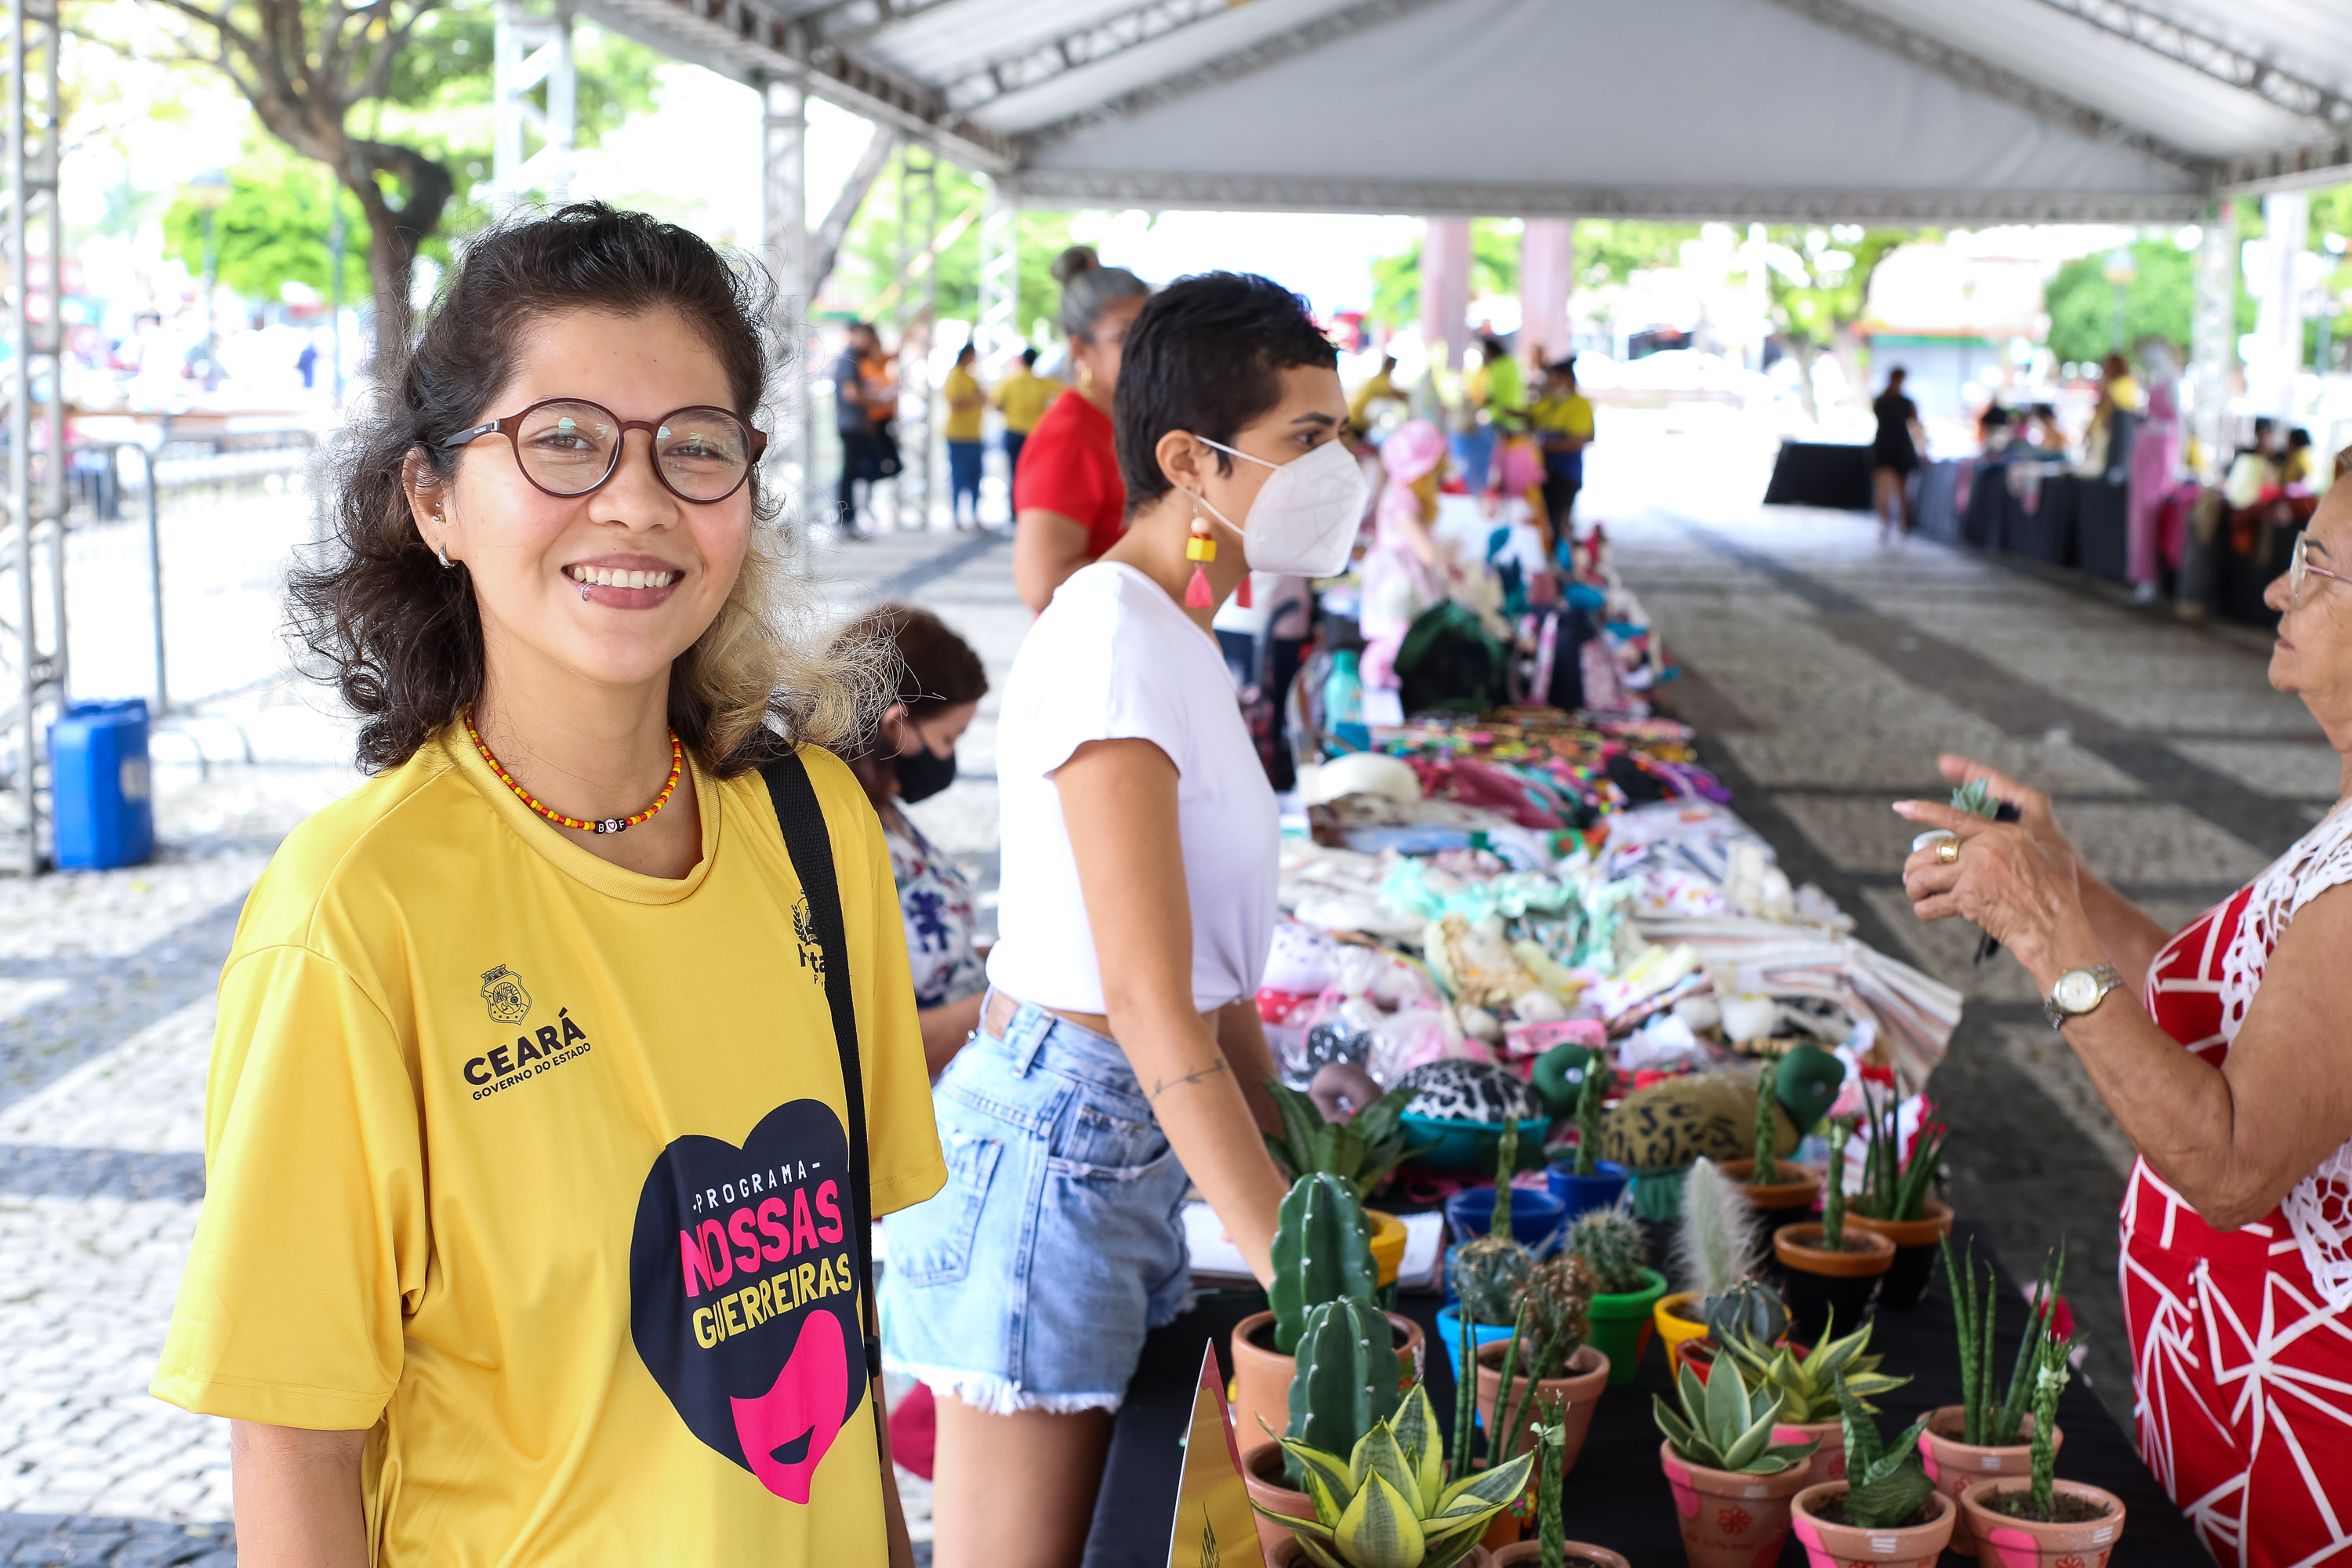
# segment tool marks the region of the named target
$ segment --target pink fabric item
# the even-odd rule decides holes
[[[1390,482],[1407,485],[1432,472],[1447,455],[1447,444],[1444,434],[1430,421],[1413,418],[1399,426],[1384,441],[1380,450],[1382,465]]]
[[[2160,515],[2179,461],[2181,440],[2176,387],[2169,382],[2154,382],[2148,388],[2145,415],[2131,453],[2127,491],[2127,575],[2134,584],[2157,583],[2161,543]]]

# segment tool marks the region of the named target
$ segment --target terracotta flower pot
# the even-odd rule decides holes
[[[2057,1497],[2077,1499],[2107,1510],[2099,1518],[2083,1521],[2047,1523],[2011,1515],[2000,1506],[2003,1499],[2023,1493],[2031,1485],[2030,1478],[2016,1478],[1979,1484],[1960,1498],[1961,1508],[1979,1543],[1980,1558],[2005,1568],[2104,1568],[2123,1530],[2126,1511],[2121,1500],[2103,1489],[2062,1479],[2053,1482]]]
[[[1752,1158],[1718,1163],[1721,1172],[1742,1186],[1753,1206],[1760,1211],[1780,1212],[1793,1209],[1811,1210],[1820,1195],[1823,1175],[1818,1168],[1792,1160],[1776,1161],[1779,1180],[1766,1184],[1752,1184],[1747,1179],[1755,1167]]]
[[[1958,1438],[1965,1427],[1965,1411],[1960,1405],[1940,1407],[1931,1415],[1920,1448],[1923,1468],[1939,1490],[1961,1502],[1971,1487],[1990,1479],[2030,1476],[2030,1442],[2000,1447],[1969,1446]],[[1978,1545],[1966,1508],[1961,1509],[1948,1550],[1969,1556],[1978,1555]],[[2053,1450],[2063,1451],[2063,1431],[2062,1426],[2053,1433]],[[2031,1438],[2034,1419],[2029,1413],[2020,1436]]]
[[[1524,1407],[1531,1420],[1538,1399],[1556,1394],[1567,1401],[1562,1419],[1565,1432],[1561,1472],[1564,1477],[1572,1468],[1582,1447],[1598,1400],[1611,1378],[1612,1368],[1607,1357],[1589,1343],[1579,1348],[1570,1360],[1567,1376],[1541,1380],[1530,1394],[1526,1376],[1515,1376],[1512,1394],[1505,1403],[1515,1412]],[[1478,1417],[1491,1436],[1496,1431],[1497,1397],[1501,1388],[1501,1365],[1508,1345],[1486,1344],[1479,1349],[1476,1394]],[[1506,1458],[1534,1446],[1534,1435],[1525,1423],[1504,1452]],[[1522,1363],[1528,1357],[1523,1347]]]
[[[1775,1475],[1734,1474],[1692,1465],[1675,1455],[1669,1440],[1661,1445],[1662,1466],[1673,1491],[1690,1568],[1749,1568],[1772,1562],[1790,1531],[1791,1500],[1806,1484],[1804,1469],[1796,1468]]]
[[[1808,1487],[1845,1481],[1847,1474],[1842,1422],[1833,1419],[1816,1423],[1774,1425],[1772,1441],[1777,1445],[1819,1438],[1819,1444],[1806,1468]]]
[[[1774,1253],[1786,1276],[1781,1294],[1794,1331],[1809,1339],[1819,1337],[1829,1321],[1850,1325],[1860,1323],[1880,1277],[1886,1273],[1895,1258],[1895,1244],[1881,1234],[1848,1227],[1845,1250],[1831,1251],[1822,1247],[1823,1226],[1815,1222],[1780,1226],[1773,1235]]]
[[[1928,1282],[1940,1250],[1940,1241],[1951,1230],[1953,1212],[1948,1205],[1934,1200],[1926,1201],[1920,1219],[1906,1221],[1880,1220],[1849,1213],[1848,1226],[1885,1235],[1896,1246],[1895,1258],[1881,1283],[1877,1304],[1881,1310],[1909,1310],[1916,1308]]]
[[[1295,1370],[1294,1358],[1273,1350],[1274,1316],[1270,1310],[1251,1315],[1236,1325],[1231,1339],[1231,1356],[1234,1372],[1232,1401],[1237,1442],[1245,1445],[1268,1439],[1257,1422],[1261,1415],[1276,1435],[1286,1430],[1289,1419],[1288,1391]],[[1414,1378],[1425,1374],[1423,1330],[1411,1319],[1392,1312],[1386,1314],[1395,1335],[1397,1351],[1410,1356]]]
[[[1681,1346],[1688,1342],[1706,1337],[1708,1331],[1706,1325],[1696,1318],[1698,1300],[1695,1293],[1685,1291],[1664,1296],[1658,1300],[1654,1309],[1654,1320],[1660,1338],[1665,1346],[1668,1357],[1670,1380],[1678,1379],[1681,1364]]]
[[[1311,1499],[1306,1492],[1288,1489],[1285,1478],[1285,1455],[1277,1442],[1265,1440],[1243,1446],[1243,1478],[1252,1502],[1291,1517],[1311,1519],[1315,1516]],[[1293,1540],[1292,1531],[1260,1514],[1255,1517],[1261,1549],[1270,1559],[1278,1546]]]
[[[1591,1568],[1632,1568],[1626,1558],[1604,1548],[1573,1541],[1564,1542],[1566,1559],[1570,1568],[1579,1568],[1580,1563]],[[1540,1563],[1542,1548],[1539,1541],[1529,1540],[1504,1549],[1491,1557],[1495,1568],[1511,1568],[1515,1565],[1532,1568]]]
[[[1610,1359],[1612,1385],[1631,1383],[1655,1328],[1653,1313],[1656,1302],[1665,1294],[1666,1279],[1657,1270],[1643,1268],[1645,1285],[1641,1291],[1616,1293],[1595,1292],[1588,1310],[1588,1341]]]
[[[1882,1565],[1885,1568],[1933,1568],[1953,1532],[1958,1510],[1950,1498],[1939,1492],[1929,1493],[1935,1515],[1928,1522],[1878,1530],[1832,1522],[1814,1511],[1818,1505],[1846,1495],[1846,1481],[1807,1486],[1792,1501],[1792,1529],[1806,1550],[1810,1568],[1846,1568],[1858,1564]]]

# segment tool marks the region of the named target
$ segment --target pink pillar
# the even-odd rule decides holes
[[[1420,280],[1421,328],[1424,342],[1440,354],[1446,368],[1457,368],[1467,342],[1466,315],[1469,300],[1471,249],[1468,218],[1428,218],[1422,255]]]
[[[1569,301],[1573,284],[1574,253],[1572,219],[1530,219],[1525,222],[1520,256],[1520,283],[1523,325],[1519,342],[1524,353],[1540,349],[1547,363],[1566,357],[1570,350]]]

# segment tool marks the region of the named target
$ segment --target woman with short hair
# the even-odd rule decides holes
[[[1363,511],[1365,480],[1344,439],[1348,412],[1334,351],[1300,300],[1264,278],[1213,274],[1180,280],[1145,305],[1128,334],[1116,419],[1129,526],[1103,559],[1071,574],[1026,637],[1006,684],[996,736],[1003,874],[981,1032],[942,1075],[935,1096],[950,1174],[941,1196],[887,1222],[887,1356],[938,1395],[933,1530],[940,1568],[1064,1568],[1082,1554],[1112,1426],[1149,1331],[1172,1321],[1190,1296],[1180,1213],[1190,1177],[1263,1281],[1285,1182],[1259,1135],[1279,1124],[1265,1086],[1273,1067],[1255,1005],[1273,932],[1278,837],[1276,808],[1209,623],[1249,570],[1316,578],[1344,567]]]
[[[2033,977],[2046,1009],[2138,1155],[2122,1207],[2122,1281],[2143,1457],[2219,1560],[2265,1568],[2344,1560],[2352,1514],[2352,1034],[2347,1034],[2343,955],[2352,943],[2352,488],[2330,490],[2264,602],[2282,617],[2268,671],[2272,686],[2299,695],[2344,760],[2338,803],[2251,884],[2172,932],[2098,877],[2060,831],[2049,798],[1963,757],[1941,759],[1948,779],[1983,779],[2021,817],[2000,825],[1938,803],[1905,801],[1895,809],[1931,830],[1905,865],[1906,884],[1920,919],[1968,918],[2006,946]]]
[[[207,1194],[153,1392],[179,1406],[231,1418],[238,1552],[257,1568],[458,1568],[509,1563],[911,1563],[868,1371],[862,1194],[882,1213],[926,1199],[943,1179],[884,837],[849,771],[817,747],[856,733],[876,691],[878,660],[818,636],[778,563],[756,468],[773,371],[764,280],[677,226],[584,203],[473,238],[415,348],[336,462],[327,542],[292,579],[294,626],[360,720],[359,761],[374,777],[293,831],[249,897],[223,976],[208,1098]]]
[[[1114,395],[1121,374],[1123,342],[1151,291],[1127,268],[1103,266],[1092,247],[1072,245],[1053,262],[1053,275],[1063,289],[1059,310],[1076,384],[1060,394],[1024,442],[1012,483],[1015,522],[1013,569],[1016,590],[1032,611],[1042,613],[1064,580],[1118,543],[1127,525],[1126,495],[1113,435]]]

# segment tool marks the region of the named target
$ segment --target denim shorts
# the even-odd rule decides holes
[[[987,1413],[1118,1409],[1149,1331],[1177,1318],[1191,1302],[1181,1211],[1189,1183],[1119,1047],[1111,1039],[1024,1004],[999,1038],[978,1031],[940,1077],[933,1096],[949,1181],[937,1196],[883,1220],[887,1262],[879,1291],[887,1365]]]

